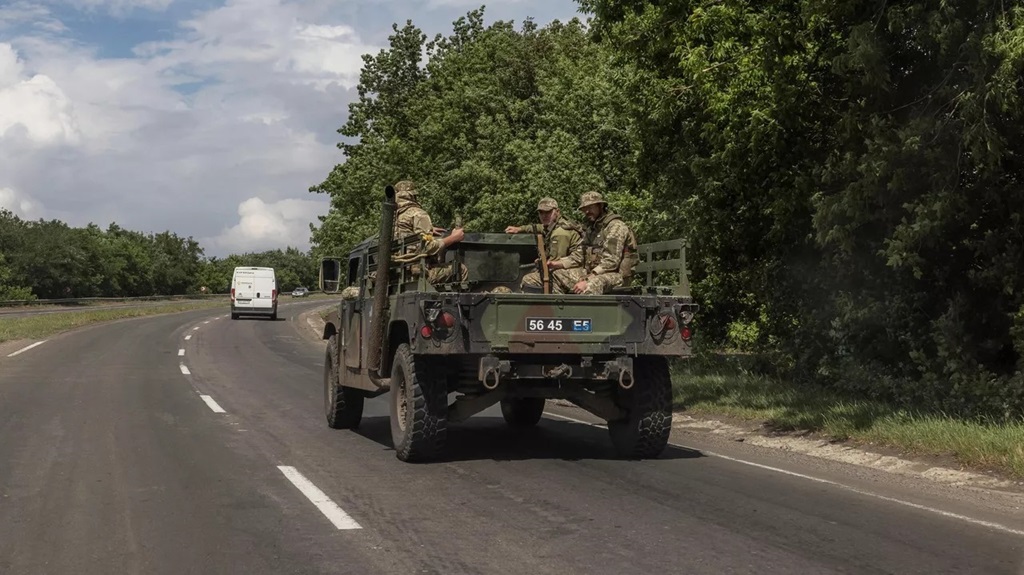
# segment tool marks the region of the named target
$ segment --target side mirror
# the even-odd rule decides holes
[[[337,293],[340,291],[341,279],[341,260],[333,258],[325,258],[321,260],[319,276],[319,289],[325,293]]]

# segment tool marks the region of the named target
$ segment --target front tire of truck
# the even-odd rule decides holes
[[[507,424],[513,428],[526,428],[535,426],[541,419],[545,406],[545,398],[528,397],[528,398],[505,399],[500,402],[502,414]]]
[[[400,344],[397,349],[392,368],[390,388],[390,415],[392,438],[397,458],[405,462],[418,462],[425,461],[439,454],[443,448],[446,437],[447,426],[448,396],[446,379],[436,368],[431,370],[426,359],[414,357],[408,344]]]
[[[340,361],[336,335],[331,335],[328,341],[325,356],[324,378],[325,402],[325,409],[328,426],[334,429],[355,429],[360,425],[364,404],[364,396],[357,390],[342,386],[339,379]]]
[[[609,435],[618,454],[624,458],[633,459],[656,458],[665,448],[668,442],[672,419],[672,390],[668,363],[664,357],[638,357],[634,361],[634,386],[628,390],[617,389],[616,403],[628,411],[628,415],[623,419],[608,422]]]

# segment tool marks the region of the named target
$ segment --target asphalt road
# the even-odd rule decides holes
[[[554,407],[538,428],[519,434],[506,429],[495,408],[449,430],[449,457],[438,463],[411,465],[397,461],[391,449],[385,397],[368,401],[363,426],[358,432],[330,430],[323,421],[321,392],[323,344],[306,336],[296,314],[323,301],[282,304],[281,319],[226,319],[223,310],[204,310],[104,324],[58,336],[13,357],[0,354],[0,574],[204,573],[671,574],[718,573],[1024,573],[1024,516],[1020,495],[945,488],[737,444],[719,444],[698,434],[673,434],[674,446],[659,461],[616,461],[604,429],[564,417],[587,419],[581,412]]]

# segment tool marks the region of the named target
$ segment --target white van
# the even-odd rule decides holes
[[[264,267],[235,267],[231,284],[231,319],[235,320],[241,315],[267,315],[273,320],[277,320],[277,303],[278,293],[274,268]]]

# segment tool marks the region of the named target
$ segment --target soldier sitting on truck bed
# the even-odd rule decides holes
[[[397,242],[412,234],[417,234],[422,238],[419,247],[408,254],[396,257],[394,261],[400,261],[421,256],[422,261],[420,265],[411,266],[414,275],[418,274],[422,265],[426,264],[428,281],[433,285],[455,281],[465,282],[468,278],[468,270],[465,265],[460,264],[460,269],[456,279],[453,263],[443,263],[440,259],[445,249],[465,238],[463,228],[455,228],[449,236],[435,239],[434,235],[441,230],[434,228],[430,216],[420,205],[417,200],[417,193],[414,182],[406,180],[395,183],[395,198],[397,205],[396,217],[393,237]]]
[[[638,262],[637,243],[633,232],[620,216],[608,210],[607,203],[599,192],[590,191],[582,194],[579,208],[586,216],[582,267],[564,269],[557,263],[553,266],[552,293],[604,294],[617,287],[628,285]]]
[[[537,211],[541,223],[522,226],[507,226],[505,233],[522,233],[543,234],[548,267],[550,270],[577,267],[581,266],[583,260],[582,227],[577,223],[562,216],[556,200],[545,196],[538,202]],[[521,283],[521,288],[525,291],[539,291],[543,288],[541,273],[536,270],[525,275]]]

